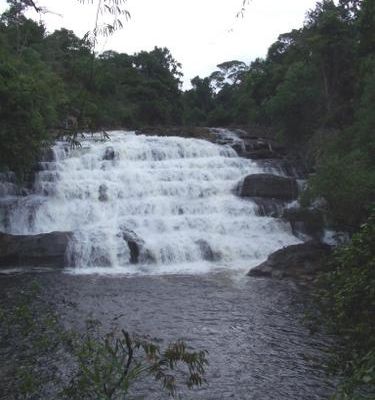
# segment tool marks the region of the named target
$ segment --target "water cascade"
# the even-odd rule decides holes
[[[0,226],[0,230],[15,234],[32,234],[55,231],[72,231],[74,235],[67,254],[69,265],[77,272],[111,272],[156,274],[161,273],[197,273],[223,268],[231,269],[248,268],[262,261],[272,252],[284,246],[298,242],[287,224],[278,219],[257,215],[257,206],[252,200],[239,198],[235,192],[237,185],[245,175],[264,172],[255,162],[237,156],[236,152],[228,145],[220,145],[197,139],[136,135],[131,132],[116,131],[111,133],[111,141],[101,141],[98,135],[81,140],[82,148],[71,149],[65,141],[57,142],[53,148],[54,161],[41,163],[41,170],[37,173],[33,193],[17,199],[8,210],[7,222]]]

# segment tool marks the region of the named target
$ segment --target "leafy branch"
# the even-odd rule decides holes
[[[98,36],[110,36],[116,31],[123,28],[123,20],[128,21],[131,17],[130,12],[124,8],[126,0],[99,0],[97,5],[95,23],[93,31],[86,34],[91,37],[93,48],[96,45]],[[105,15],[111,15],[114,19],[109,23],[100,23],[100,17]],[[77,0],[82,4],[90,3],[93,4],[93,0]]]
[[[236,18],[241,18],[239,17],[243,18],[245,14],[247,5],[250,3],[250,0],[242,0],[242,2],[240,10],[238,12],[237,11]]]
[[[205,382],[204,378],[205,368],[208,364],[206,351],[190,352],[183,341],[179,341],[169,344],[163,352],[158,346],[150,341],[133,337],[123,329],[120,336],[116,336],[113,332],[102,338],[95,339],[89,329],[84,336],[78,340],[76,353],[78,362],[78,370],[64,394],[70,399],[101,399],[110,400],[123,398],[127,394],[132,383],[143,376],[153,376],[162,386],[170,396],[177,397],[177,378],[173,372],[179,370],[179,367],[184,367],[187,372],[187,378],[186,385],[190,388],[201,385]]]

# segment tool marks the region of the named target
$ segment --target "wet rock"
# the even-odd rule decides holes
[[[51,162],[56,161],[55,153],[51,147],[44,149],[41,154],[39,161],[42,162]]]
[[[99,201],[104,202],[108,201],[109,197],[108,196],[108,188],[105,184],[101,184],[99,187],[99,198],[98,196]]]
[[[4,231],[8,229],[9,225],[9,220],[12,209],[17,203],[15,200],[11,199],[2,199],[0,195],[0,231]]]
[[[244,151],[243,144],[238,142],[239,143],[234,143],[230,145],[233,149],[234,150],[235,150],[238,155],[242,156],[242,155]]]
[[[211,141],[215,141],[215,136],[210,128],[202,127],[190,127],[179,126],[175,127],[144,127],[134,133],[138,135],[164,136],[174,136],[181,137],[196,138],[203,139]]]
[[[282,158],[282,155],[276,152],[272,151],[268,149],[259,149],[261,150],[249,151],[247,152],[243,155],[247,158],[255,160],[262,159],[275,159]]]
[[[20,190],[20,189],[16,184],[9,182],[0,182],[0,198],[2,198],[8,196],[16,196],[19,194]]]
[[[270,174],[255,174],[246,176],[240,188],[240,196],[245,197],[258,197],[273,198],[288,201],[295,200],[298,196],[298,186],[296,180],[292,178],[279,176]]]
[[[276,218],[278,218],[282,216],[286,202],[279,200],[271,198],[270,198],[253,197],[252,200],[256,203],[257,207],[256,214],[260,216],[268,216]]]
[[[13,235],[0,233],[0,267],[19,267],[23,266],[36,267],[64,267],[66,264],[66,253],[70,239],[72,238],[72,232],[53,232],[49,233],[34,235]]]
[[[286,176],[291,177],[298,179],[306,179],[309,173],[309,171],[305,164],[300,160],[277,159],[273,158],[274,159],[257,159],[257,164],[261,167],[268,173],[272,173],[276,170],[279,173]]]
[[[282,214],[282,218],[290,222],[292,229],[294,234],[298,236],[299,232],[300,233],[308,235],[317,240],[319,240],[323,237],[324,229],[325,224],[323,215],[320,211],[315,209],[301,208],[286,208]]]
[[[208,242],[202,239],[195,241],[199,248],[203,259],[207,261],[216,261],[220,260],[220,256],[221,255],[216,252],[214,252]]]
[[[103,160],[113,161],[115,159],[116,155],[114,148],[111,146],[110,146],[105,149],[105,152],[103,156]]]
[[[16,183],[17,181],[16,176],[14,172],[0,172],[0,183],[8,182],[11,183]]]
[[[287,153],[285,148],[281,145],[271,139],[264,138],[258,137],[243,137],[240,143],[235,143],[231,145],[239,156],[256,160],[271,159],[280,159],[284,157]]]
[[[250,270],[247,275],[255,277],[289,278],[300,279],[312,279],[323,267],[324,259],[331,252],[331,247],[325,244],[320,243],[316,241],[310,241],[305,243],[288,246],[276,251],[269,256],[266,261],[255,267]]]
[[[142,239],[133,231],[123,227],[121,230],[121,235],[124,240],[127,244],[130,252],[130,263],[134,264],[143,263],[151,263],[156,261],[154,257],[149,250],[145,248],[145,243],[143,239]]]

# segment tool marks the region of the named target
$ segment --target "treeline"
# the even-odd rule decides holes
[[[131,55],[107,51],[99,55],[94,54],[92,41],[87,37],[80,39],[72,31],[61,29],[49,34],[43,25],[25,17],[24,12],[29,3],[24,1],[8,0],[10,7],[0,18],[0,169],[8,168],[17,172],[21,177],[30,167],[37,156],[43,143],[51,138],[51,132],[62,131],[66,128],[78,130],[92,130],[106,128],[126,127],[131,128],[143,125],[177,125],[182,123],[181,78],[180,66],[166,48],[156,48],[149,52],[144,51]]]

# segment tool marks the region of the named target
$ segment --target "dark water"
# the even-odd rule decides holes
[[[206,376],[208,384],[201,389],[184,393],[182,398],[196,400],[236,399],[259,400],[327,399],[333,389],[323,370],[324,352],[328,344],[328,339],[318,335],[311,336],[302,323],[304,308],[305,289],[297,287],[291,282],[249,278],[242,274],[226,273],[192,276],[141,276],[137,277],[88,275],[82,276],[56,272],[48,272],[39,274],[0,275],[1,297],[17,290],[32,279],[39,281],[45,290],[46,298],[53,303],[66,326],[81,330],[87,317],[102,321],[104,332],[121,326],[131,332],[161,339],[160,346],[178,338],[186,340],[195,350],[208,350],[210,363]],[[165,399],[166,395],[142,385],[136,398],[155,399]]]

